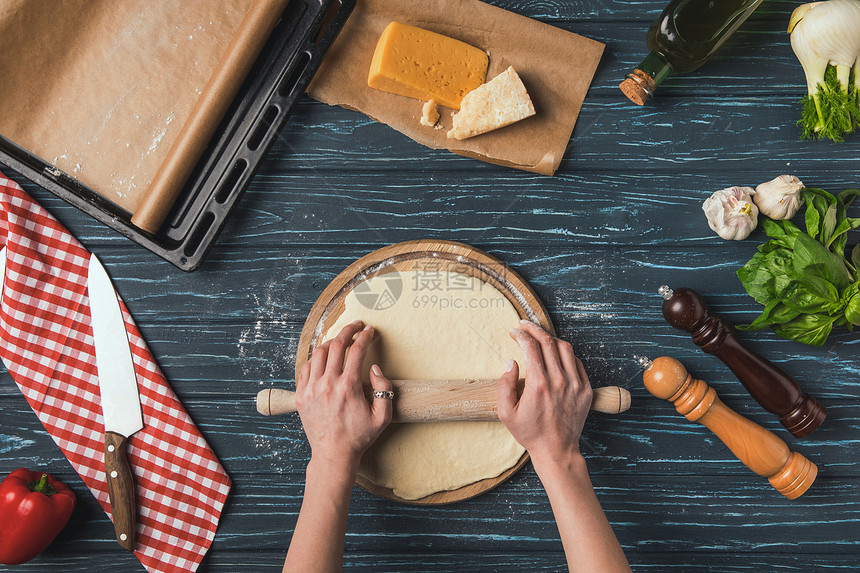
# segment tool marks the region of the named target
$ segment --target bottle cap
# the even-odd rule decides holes
[[[628,74],[626,79],[619,86],[622,92],[634,103],[641,106],[651,97],[656,89],[657,85],[654,79],[648,74],[637,68],[630,74]]]

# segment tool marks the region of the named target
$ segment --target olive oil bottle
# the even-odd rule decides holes
[[[647,43],[651,52],[620,86],[625,95],[636,104],[643,105],[669,73],[683,74],[695,70],[705,63],[751,14],[761,4],[762,0],[672,0],[650,27],[647,36]]]

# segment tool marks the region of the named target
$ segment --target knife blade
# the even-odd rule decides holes
[[[125,325],[115,290],[104,268],[94,254],[90,256],[88,274],[88,290],[95,351],[105,431],[105,469],[111,508],[117,540],[122,547],[130,551],[134,551],[136,536],[136,507],[134,481],[127,454],[127,439],[133,434],[143,428],[143,422],[137,380]]]

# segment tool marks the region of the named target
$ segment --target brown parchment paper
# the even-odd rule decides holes
[[[191,110],[174,142],[133,215],[131,222],[138,227],[151,233],[156,233],[166,218],[232,102],[283,12],[288,0],[256,0],[249,9],[194,106]]]
[[[29,0],[1,0],[0,5],[0,134],[75,178],[133,214],[253,0]]]
[[[432,148],[446,148],[456,153],[494,163],[549,175],[555,172],[563,157],[583,101],[603,51],[603,44],[475,0],[358,0],[357,6],[325,58],[308,90],[310,96],[326,103],[357,110],[400,131],[416,141]],[[376,44],[385,26],[394,20],[421,27],[458,39],[487,51],[490,58],[488,81],[512,65],[522,79],[534,103],[537,115],[513,125],[463,141],[448,139],[446,133],[451,127],[451,110],[440,108],[442,130],[420,125],[422,102],[372,89],[367,86],[367,76]]]

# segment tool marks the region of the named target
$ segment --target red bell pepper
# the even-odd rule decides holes
[[[46,473],[32,471],[21,468],[10,473],[0,484],[0,563],[7,565],[21,564],[34,558],[50,544],[67,523],[73,511],[76,499],[74,493],[64,484]]]

